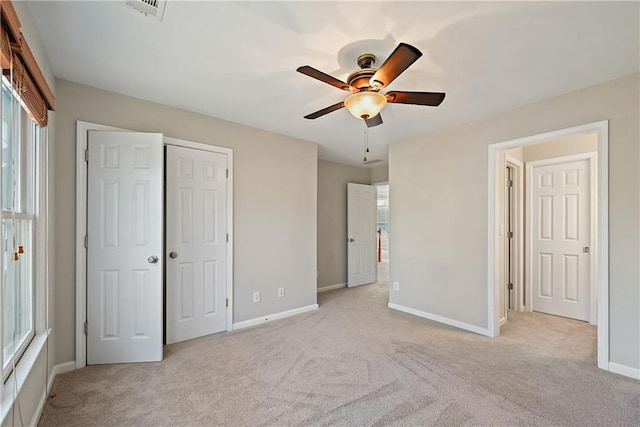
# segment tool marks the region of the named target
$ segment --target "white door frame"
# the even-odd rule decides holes
[[[527,186],[526,237],[527,244],[526,251],[526,258],[529,266],[533,265],[533,242],[531,237],[532,233],[533,181],[533,171],[534,167],[558,164],[582,160],[587,160],[589,164],[590,182],[589,194],[590,196],[590,236],[589,247],[592,248],[592,260],[590,263],[590,298],[589,323],[593,325],[597,325],[597,303],[598,297],[596,276],[597,270],[598,255],[597,214],[597,180],[592,178],[596,177],[597,169],[596,163],[597,159],[597,154],[593,152],[588,152],[575,155],[566,156],[527,162],[526,166],[527,176]],[[527,303],[524,310],[533,311],[532,300],[533,302],[533,286],[529,285],[527,295]],[[527,280],[529,284],[533,284],[533,272],[530,267],[527,273]]]
[[[75,370],[86,366],[86,336],[84,332],[84,326],[87,315],[87,294],[86,290],[87,264],[85,242],[85,236],[87,232],[87,164],[85,160],[85,152],[88,142],[88,131],[93,130],[116,131],[133,131],[89,122],[77,121],[76,128],[76,265],[76,329]],[[229,148],[188,141],[164,136],[164,144],[215,152],[226,154],[228,159],[227,165],[229,172],[227,183],[227,225],[229,236],[229,242],[227,246],[227,296],[229,300],[229,306],[227,310],[227,331],[231,331],[233,326],[233,194],[233,150]]]
[[[497,261],[496,257],[500,236],[495,233],[499,226],[496,215],[498,190],[496,180],[496,168],[498,152],[512,148],[534,144],[565,136],[584,133],[597,133],[597,198],[597,234],[598,238],[596,274],[597,280],[597,367],[606,370],[610,370],[609,363],[609,259],[608,192],[608,119],[584,125],[492,144],[488,146],[488,275],[487,279],[488,299],[488,331],[490,336],[495,337],[499,336],[499,306],[498,293],[500,284],[497,278]]]
[[[524,310],[523,296],[524,292],[524,211],[524,166],[521,161],[507,154],[505,157],[505,165],[514,168],[513,187],[515,212],[513,213],[514,217],[515,229],[513,242],[514,248],[515,268],[513,290],[514,310]],[[505,204],[506,202],[506,193],[505,195]],[[505,318],[507,317],[505,312]]]

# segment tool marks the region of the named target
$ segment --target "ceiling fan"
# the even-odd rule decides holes
[[[382,124],[380,112],[388,103],[396,103],[431,106],[439,106],[445,98],[445,93],[425,92],[389,91],[382,95],[379,91],[387,86],[418,59],[423,55],[417,48],[401,42],[378,69],[373,68],[377,57],[369,52],[358,57],[357,62],[360,69],[350,74],[345,82],[307,65],[299,67],[297,71],[345,91],[352,93],[343,101],[305,116],[306,119],[315,119],[345,107],[355,117],[365,120],[368,128]]]

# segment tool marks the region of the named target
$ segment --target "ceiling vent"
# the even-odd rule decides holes
[[[152,17],[159,21],[162,21],[166,4],[166,0],[126,0],[126,5],[149,17]]]

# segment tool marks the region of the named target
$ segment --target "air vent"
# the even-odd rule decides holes
[[[126,5],[149,17],[152,17],[159,21],[162,21],[166,4],[166,0],[126,0]]]

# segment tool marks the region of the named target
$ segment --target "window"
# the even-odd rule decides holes
[[[1,216],[2,304],[2,359],[3,379],[7,376],[29,344],[35,333],[34,303],[35,289],[34,283],[36,199],[37,195],[36,152],[39,145],[39,128],[31,119],[7,80],[2,78],[2,154],[1,196],[2,212]]]
[[[378,185],[377,188],[377,227],[383,231],[384,233],[388,233],[389,213],[389,185]]]

